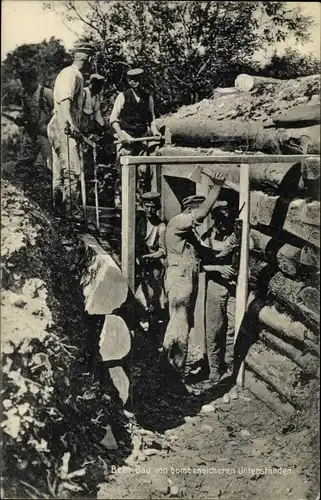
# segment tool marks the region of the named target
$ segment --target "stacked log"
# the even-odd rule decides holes
[[[255,298],[249,303],[247,316],[248,336],[257,339],[247,354],[245,384],[253,393],[282,416],[289,417],[298,409],[303,408],[310,385],[319,374],[319,333],[320,207],[319,196],[320,160],[314,157],[303,162],[259,165],[250,165],[250,216],[252,247],[250,254],[250,289]],[[214,100],[183,108],[176,114],[162,119],[171,129],[174,146],[163,148],[161,155],[191,156],[229,154],[233,156],[240,149],[249,153],[313,154],[320,151],[320,118],[319,75],[288,81],[282,81],[241,75],[235,83],[235,92],[231,88],[224,96],[216,91]],[[236,164],[221,164],[214,167],[230,181],[239,184],[240,166]],[[197,163],[186,165],[169,165],[164,168],[168,176],[187,177]]]

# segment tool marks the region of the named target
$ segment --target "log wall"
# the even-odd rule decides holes
[[[250,289],[254,298],[249,306],[246,323],[248,327],[247,336],[252,336],[251,345],[246,358],[245,385],[257,396],[280,415],[289,416],[304,407],[306,396],[313,379],[319,376],[319,332],[320,296],[319,283],[320,261],[320,204],[319,197],[320,161],[315,159],[299,164],[250,165],[250,181],[251,197],[250,216],[252,247],[250,254]],[[179,155],[234,154],[247,141],[247,152],[273,154],[277,150],[283,154],[314,152],[320,151],[316,134],[320,134],[320,117],[319,76],[285,82],[262,82],[269,87],[264,93],[254,84],[251,91],[243,92],[238,88],[223,96],[214,92],[215,100],[183,108],[176,114],[161,120],[171,127],[172,137],[176,144],[162,150],[163,155]],[[239,165],[222,165],[215,166],[229,181],[239,182]]]

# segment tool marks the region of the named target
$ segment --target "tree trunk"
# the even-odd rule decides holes
[[[285,418],[289,418],[295,413],[295,409],[290,403],[282,401],[279,394],[274,391],[269,389],[265,383],[259,379],[250,371],[246,369],[245,378],[245,387],[256,397],[277,414]]]
[[[294,195],[299,193],[300,164],[286,163],[276,163],[270,164],[250,165],[250,185],[252,189],[256,188],[259,189],[272,191],[284,195]],[[165,156],[197,156],[201,154],[208,155],[213,154],[212,150],[206,150],[204,151],[192,148],[164,147],[158,152]],[[236,164],[227,164],[217,165],[210,165],[214,169],[225,176],[227,180],[239,184],[240,172],[240,167]],[[175,165],[166,167],[173,171],[176,170],[178,177],[184,176],[184,172],[191,172],[183,165]],[[225,154],[221,149],[220,152],[215,151],[215,154]],[[192,169],[192,170],[197,166],[194,164]]]
[[[172,136],[172,141],[178,145],[183,146],[206,147],[220,147],[227,151],[234,151],[241,148],[245,151],[258,151],[269,154],[301,154],[305,152],[312,154],[320,152],[320,127],[318,126],[295,129],[291,129],[284,131],[284,129],[264,128],[265,122],[254,121],[246,121],[239,119],[224,119],[220,121],[194,116],[179,118],[174,115],[157,120],[157,124],[169,126]]]
[[[280,354],[287,357],[293,361],[305,372],[309,375],[313,376],[317,376],[318,374],[319,363],[318,358],[310,353],[303,354],[300,350],[288,343],[266,330],[262,330],[259,334],[259,338],[269,347]]]
[[[281,84],[286,80],[282,80],[268,77],[253,76],[245,74],[241,74],[237,76],[234,86],[241,91],[250,91],[255,88],[262,87],[266,87],[269,85],[277,85]]]
[[[293,405],[297,405],[302,396],[302,391],[295,390],[296,380],[296,376],[302,371],[292,361],[267,347],[262,343],[256,343],[251,348],[247,356],[246,361],[251,370],[274,389],[280,396],[284,398]]]
[[[301,105],[293,107],[280,114],[272,116],[272,120],[277,128],[281,127],[286,128],[298,128],[309,127],[315,125],[319,125],[321,120],[320,117],[320,105]]]

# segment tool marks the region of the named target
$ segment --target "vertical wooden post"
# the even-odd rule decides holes
[[[135,237],[136,233],[135,229],[136,213],[136,165],[129,165],[126,157],[122,157],[121,160],[122,196],[122,221],[121,228],[122,232],[121,239],[121,260],[122,272],[125,278],[127,279],[129,288],[135,293]]]
[[[241,164],[240,169],[240,184],[239,207],[241,211],[239,216],[242,221],[242,233],[240,253],[240,263],[236,291],[235,333],[234,344],[236,341],[237,337],[240,332],[240,328],[247,308],[248,290],[249,249],[249,213],[250,201],[249,178],[249,164]],[[244,360],[241,366],[237,378],[237,384],[243,387],[244,381]]]
[[[205,322],[206,288],[206,276],[205,272],[199,273],[198,288],[198,293],[195,305],[194,316],[194,332],[191,332],[191,340],[193,344],[200,347],[204,353],[205,341]],[[196,194],[201,195],[207,197],[209,192],[209,188],[210,178],[205,175],[201,175],[201,182],[196,184]],[[198,230],[198,234],[203,234],[208,230],[210,221],[208,216],[202,224]]]

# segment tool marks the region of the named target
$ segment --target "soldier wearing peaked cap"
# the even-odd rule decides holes
[[[130,143],[132,138],[145,137],[150,133],[154,136],[162,136],[158,130],[155,122],[154,101],[152,96],[143,90],[143,82],[144,72],[142,68],[128,69],[127,76],[128,89],[123,92],[119,93],[115,101],[113,109],[110,118],[110,123],[117,137],[121,142],[117,149],[117,154],[118,158],[124,155],[130,155],[139,156],[144,150],[144,146],[143,142]],[[150,169],[142,165],[138,167],[138,191],[141,193],[146,190],[150,189]]]
[[[59,216],[67,216],[69,212],[75,220],[81,213],[79,200],[80,194],[79,188],[80,174],[83,168],[83,153],[79,130],[82,116],[84,93],[84,74],[90,71],[91,63],[91,58],[93,54],[93,47],[87,43],[77,43],[73,49],[74,57],[73,63],[58,74],[54,86],[54,111],[53,116],[48,126],[48,136],[53,148],[53,182],[54,206]],[[66,136],[67,126],[70,137]]]
[[[165,289],[168,299],[170,319],[166,329],[163,347],[169,361],[184,379],[189,335],[193,322],[201,258],[206,255],[214,258],[215,254],[211,249],[202,244],[200,238],[196,232],[196,229],[210,213],[218,197],[225,179],[222,175],[214,173],[213,178],[214,185],[207,198],[200,196],[189,196],[182,201],[182,213],[172,218],[167,225],[165,240],[167,253],[167,268],[165,278]]]
[[[136,257],[138,265],[137,276],[139,284],[135,295],[138,302],[142,307],[144,319],[149,320],[153,315],[155,319],[160,319],[161,311],[163,307],[164,295],[163,285],[164,271],[164,261],[166,257],[165,239],[166,225],[160,218],[157,213],[160,208],[160,193],[154,192],[147,192],[141,195],[143,211],[139,210],[137,215],[136,236]]]

